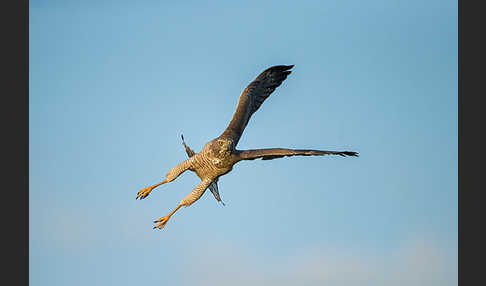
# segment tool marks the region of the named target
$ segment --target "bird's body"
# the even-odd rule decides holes
[[[200,198],[207,188],[210,188],[216,199],[220,201],[217,183],[220,177],[230,172],[235,164],[243,160],[252,160],[260,158],[264,160],[269,160],[289,156],[337,155],[344,156],[357,156],[357,152],[343,151],[330,151],[297,149],[275,148],[247,150],[240,150],[236,149],[239,140],[253,113],[257,111],[266,98],[282,83],[291,72],[293,65],[287,66],[282,65],[269,68],[263,72],[251,83],[245,89],[239,99],[236,110],[230,123],[223,133],[218,137],[206,143],[200,152],[196,153],[186,145],[183,138],[183,143],[189,158],[169,170],[164,181],[158,184],[143,189],[137,194],[137,198],[144,199],[157,186],[175,180],[179,175],[188,170],[195,172],[201,181],[179,204],[170,214],[155,221],[159,223],[155,228],[162,229],[172,215],[182,206],[189,206]]]
[[[215,179],[214,179],[209,186],[209,188],[216,200],[224,205],[225,205],[224,202],[222,202],[219,192],[218,185],[217,185],[219,177]],[[183,135],[181,135],[183,145],[184,145],[188,157],[192,157],[197,154],[197,153],[187,146],[187,144],[185,143]],[[200,175],[199,177],[202,179],[202,178]]]
[[[205,144],[200,153],[199,153],[194,156],[195,162],[194,170],[201,179],[208,178],[214,179],[231,171],[234,165],[237,161],[237,157],[235,155],[234,149],[231,148],[231,142],[227,140],[216,138]]]

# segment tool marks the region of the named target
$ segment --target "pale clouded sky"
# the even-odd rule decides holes
[[[257,253],[252,253],[232,245],[227,245],[223,242],[217,247],[202,251],[198,249],[193,250],[194,255],[188,257],[191,262],[187,268],[188,274],[181,279],[184,285],[297,285],[373,285],[457,285],[457,271],[450,270],[457,268],[457,258],[445,249],[438,247],[437,242],[424,237],[409,241],[399,247],[381,254],[374,253],[351,246],[330,248],[322,248],[318,246],[299,248],[298,252],[294,255],[277,259],[268,257],[263,257]]]
[[[252,1],[243,3],[186,1],[67,1],[32,0],[30,8],[30,285],[219,285],[272,282],[276,284],[393,285],[456,285],[457,279],[457,3],[453,1],[298,1]],[[196,151],[223,131],[232,116],[240,91],[264,69],[276,64],[295,64],[294,71],[252,118],[238,146],[242,149],[266,147],[310,148],[359,151],[360,158],[306,157],[244,162],[218,181],[225,208],[217,203],[209,192],[193,205],[178,212],[161,233],[152,230],[153,220],[167,214],[199,182],[195,174],[185,174],[173,183],[162,186],[143,201],[135,201],[137,190],[159,181],[171,167],[187,157],[179,137],[183,132],[187,142]]]

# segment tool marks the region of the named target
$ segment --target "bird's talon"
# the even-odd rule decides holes
[[[136,200],[137,199],[143,200],[141,199],[143,199],[149,195],[153,188],[151,187],[147,187],[143,189],[138,192]]]
[[[162,229],[164,228],[168,221],[170,217],[169,216],[165,216],[165,217],[160,218],[154,221],[154,223],[160,223],[156,225],[153,229],[157,228],[161,230]]]

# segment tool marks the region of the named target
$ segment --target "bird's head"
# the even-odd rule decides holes
[[[233,148],[233,142],[230,140],[222,140],[221,142],[221,146],[223,149],[227,149],[232,150]]]
[[[219,150],[219,152],[218,153],[222,154],[221,155],[225,153],[231,152],[233,149],[233,142],[230,140],[218,140]]]

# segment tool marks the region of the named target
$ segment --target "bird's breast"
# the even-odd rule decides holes
[[[214,179],[231,171],[232,167],[231,160],[228,158],[223,158],[217,157],[211,154],[201,152],[196,159],[196,163],[194,167],[194,170],[201,179],[209,178]]]

